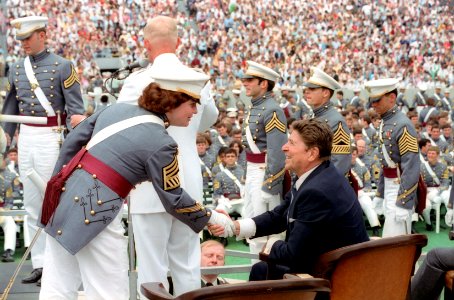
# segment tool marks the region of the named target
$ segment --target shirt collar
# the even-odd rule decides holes
[[[320,163],[308,171],[302,174],[295,183],[295,186],[296,190],[299,190],[300,187],[307,178],[321,163]]]

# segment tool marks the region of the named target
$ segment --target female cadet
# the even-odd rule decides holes
[[[171,79],[157,72],[151,76],[156,80],[143,91],[137,106],[124,104],[113,105],[83,121],[68,136],[63,146],[52,178],[48,183],[41,218],[41,222],[48,234],[40,299],[76,299],[79,286],[83,283],[87,299],[128,299],[128,262],[126,242],[120,221],[122,216],[120,212],[124,199],[135,184],[145,181],[151,181],[167,212],[183,222],[197,233],[208,223],[221,224],[232,235],[231,226],[233,222],[223,215],[208,209],[193,199],[180,187],[178,153],[177,145],[166,131],[166,125],[187,126],[193,114],[197,112],[196,104],[200,96],[200,92],[209,76],[179,65]]]

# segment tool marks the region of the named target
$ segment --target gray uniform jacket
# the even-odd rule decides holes
[[[419,151],[416,132],[410,120],[395,106],[381,116],[383,124],[379,149],[379,158],[383,167],[389,167],[383,157],[382,144],[384,144],[392,161],[400,167],[400,185],[396,205],[408,209],[413,208],[415,203],[418,180],[420,172],[420,166]],[[384,176],[381,172],[377,188],[377,197],[383,197],[384,193]]]
[[[208,184],[209,182],[212,178],[213,174],[211,172],[211,176],[208,171],[212,172],[212,168],[215,162],[215,157],[214,157],[210,154],[207,152],[203,155],[199,155],[200,160],[204,163],[202,164],[201,162],[201,170],[203,181],[203,186],[204,188],[208,188]]]
[[[282,192],[282,185],[284,176],[285,156],[282,150],[282,146],[287,142],[287,122],[283,111],[275,101],[271,92],[268,92],[260,98],[252,100],[252,104],[249,108],[246,120],[243,124],[243,143],[246,152],[252,152],[246,138],[245,128],[249,125],[252,136],[255,143],[261,152],[266,152],[266,163],[265,174],[263,180],[262,190],[268,193],[275,195]]]
[[[13,202],[14,198],[19,196],[20,188],[20,182],[19,178],[15,173],[11,172],[7,169],[3,169],[5,170],[0,170],[0,207],[9,208],[13,206]]]
[[[449,172],[446,164],[442,162],[438,162],[434,165],[431,165],[429,162],[427,163],[432,170],[435,174],[438,179],[440,183],[441,184],[436,183],[433,176],[432,176],[427,168],[426,164],[421,164],[421,174],[428,188],[429,187],[440,187],[440,190],[444,190],[448,189],[449,185]]]
[[[350,131],[348,128],[344,118],[342,116],[328,101],[326,104],[318,108],[314,109],[314,114],[317,119],[324,121],[331,127],[333,134],[333,145],[331,155],[331,160],[336,168],[338,169],[341,174],[345,174],[349,172],[351,165],[351,152]]]
[[[214,193],[213,195],[215,199],[219,198],[223,195],[229,199],[229,195],[233,195],[240,196],[240,189],[236,183],[223,171],[217,173],[213,183]],[[236,165],[236,166],[230,168],[224,167],[229,170],[236,179],[242,184],[244,184],[244,171],[241,166]]]
[[[89,149],[89,153],[113,169],[134,186],[139,183],[147,180],[151,181],[167,212],[187,225],[196,232],[201,231],[210,218],[211,212],[206,210],[202,205],[191,198],[180,186],[177,154],[178,150],[175,142],[167,133],[164,127],[159,124],[151,123],[142,123],[118,132]],[[60,198],[59,205],[53,217],[46,227],[46,232],[57,240],[65,249],[74,254],[87,244],[110,223],[122,209],[123,201],[120,197],[102,182],[82,169],[76,169],[66,182],[65,189]],[[63,145],[54,172],[54,176],[98,131],[114,123],[137,116],[151,114],[140,107],[126,104],[116,104],[96,113],[78,125],[68,136]]]
[[[61,113],[66,112],[68,117],[66,122],[69,126],[69,119],[72,114],[84,114],[84,107],[80,89],[80,83],[75,69],[71,62],[47,50],[45,50],[36,56],[30,56],[30,61],[37,80],[42,90],[55,112],[60,111]],[[22,115],[29,116],[46,117],[47,113],[32,90],[30,83],[26,75],[24,65],[24,58],[18,62],[12,65],[9,74],[7,86],[7,93],[2,113],[9,115]],[[17,125],[16,123],[6,123],[4,129],[11,137],[13,136]],[[62,124],[65,125],[65,120],[62,120]]]
[[[362,166],[357,162],[355,162],[351,167],[352,172],[357,179],[359,178],[358,182],[360,185],[359,189],[366,189],[370,190],[371,188],[371,176],[369,170],[366,165]]]

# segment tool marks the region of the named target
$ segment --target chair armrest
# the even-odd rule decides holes
[[[169,293],[166,289],[162,283],[154,282],[147,282],[149,283],[145,283],[141,284],[141,293],[148,299],[163,299],[167,300],[174,299],[174,296]]]
[[[452,292],[453,288],[454,274],[454,270],[450,270],[446,272],[445,277],[445,286],[451,290]]]
[[[287,273],[282,277],[285,279],[302,279],[315,278],[312,275],[305,273]]]

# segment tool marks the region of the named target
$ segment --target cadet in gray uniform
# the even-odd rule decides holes
[[[216,202],[220,204],[225,204],[225,210],[229,213],[236,212],[241,214],[242,204],[236,205],[233,208],[228,201],[242,198],[242,194],[244,193],[244,186],[245,176],[244,171],[241,166],[237,164],[237,151],[231,148],[226,151],[225,166],[221,172],[217,173],[213,183],[213,188],[214,190],[213,197]]]
[[[377,193],[373,203],[380,203],[384,198],[384,204],[385,222],[383,228],[383,237],[405,234],[410,234],[411,226],[411,215],[415,206],[417,199],[416,193],[420,168],[419,152],[416,132],[410,120],[397,108],[396,103],[398,79],[380,79],[367,82],[365,86],[369,94],[369,100],[373,108],[381,117],[382,121],[379,128],[380,143],[379,148],[380,154],[379,158],[381,162],[382,168],[377,188]]]
[[[3,169],[0,165],[0,212],[6,209],[10,209],[13,205],[14,196],[18,194],[19,190],[20,182],[18,176],[7,168]],[[4,251],[1,257],[2,262],[14,262],[13,253],[14,255],[16,244],[16,224],[12,216],[0,216],[0,226],[2,227],[4,234]]]
[[[24,203],[27,214],[29,231],[32,239],[37,230],[36,224],[42,204],[42,196],[39,190],[31,180],[25,175],[31,170],[35,170],[45,182],[50,179],[62,143],[65,124],[73,126],[83,117],[84,110],[79,81],[76,70],[70,61],[50,52],[45,46],[47,17],[27,17],[14,20],[10,23],[16,30],[16,39],[20,40],[27,57],[12,65],[9,74],[6,99],[1,114],[37,117],[47,117],[47,124],[39,125],[28,123],[21,124],[18,149],[20,174],[24,189]],[[22,280],[23,283],[35,283],[41,278],[45,243],[45,238],[44,234],[38,238],[31,251],[32,264],[34,269],[29,277]],[[4,129],[12,138],[16,129],[16,123],[6,123]]]
[[[120,221],[122,217],[120,213],[124,199],[135,185],[144,181],[151,181],[166,211],[187,225],[195,232],[199,232],[208,222],[224,224],[230,235],[232,222],[228,217],[206,208],[187,194],[180,186],[178,154],[177,144],[166,132],[166,125],[187,126],[191,118],[197,111],[196,104],[203,86],[210,77],[181,65],[170,78],[159,72],[151,73],[156,83],[151,83],[144,91],[139,100],[139,106],[124,104],[113,105],[93,115],[78,126],[68,137],[63,146],[54,173],[61,171],[48,182],[42,213],[41,221],[48,233],[41,294],[40,299],[51,299],[56,298],[75,299],[81,282],[89,299],[128,299],[128,263],[126,242]]]
[[[449,194],[449,173],[447,165],[444,161],[439,161],[440,149],[436,146],[430,146],[427,152],[427,161],[424,161],[421,165],[421,175],[427,187],[426,207],[423,211],[422,214],[426,223],[426,229],[431,232],[433,228],[430,217],[430,210],[440,208],[441,203],[444,203],[448,208]],[[438,233],[439,229],[440,228],[436,228]],[[438,222],[436,226],[440,226]]]
[[[334,134],[333,141],[333,146],[331,154],[331,160],[340,173],[347,175],[351,166],[351,151],[350,132],[344,119],[340,113],[334,108],[330,102],[330,100],[335,90],[342,88],[337,81],[318,68],[312,67],[311,70],[311,77],[304,84],[307,89],[306,95],[308,103],[313,107],[314,117],[327,123],[331,128]]]
[[[372,201],[368,193],[371,191],[371,176],[369,170],[363,161],[358,157],[358,151],[356,147],[352,147],[352,162],[351,171],[352,175],[356,178],[359,187],[358,194],[358,199],[362,209],[367,218],[369,223],[372,228],[372,236],[379,236],[379,229],[380,225],[377,214],[373,206]]]
[[[242,216],[246,218],[256,216],[272,209],[280,204],[283,188],[285,156],[281,149],[287,141],[287,126],[284,113],[275,100],[272,91],[280,75],[271,69],[252,61],[248,61],[248,68],[242,80],[247,96],[252,97],[252,102],[243,125],[243,141],[246,153],[247,164],[244,203]],[[251,240],[250,247],[251,253],[260,253],[268,237],[263,237]]]
[[[212,168],[215,162],[215,158],[211,154],[206,151],[207,149],[208,143],[206,137],[200,134],[199,136],[198,134],[196,141],[197,145],[197,149],[201,167],[201,171],[203,180],[203,188],[205,189],[209,188],[209,184],[212,180],[213,175],[212,174]]]

